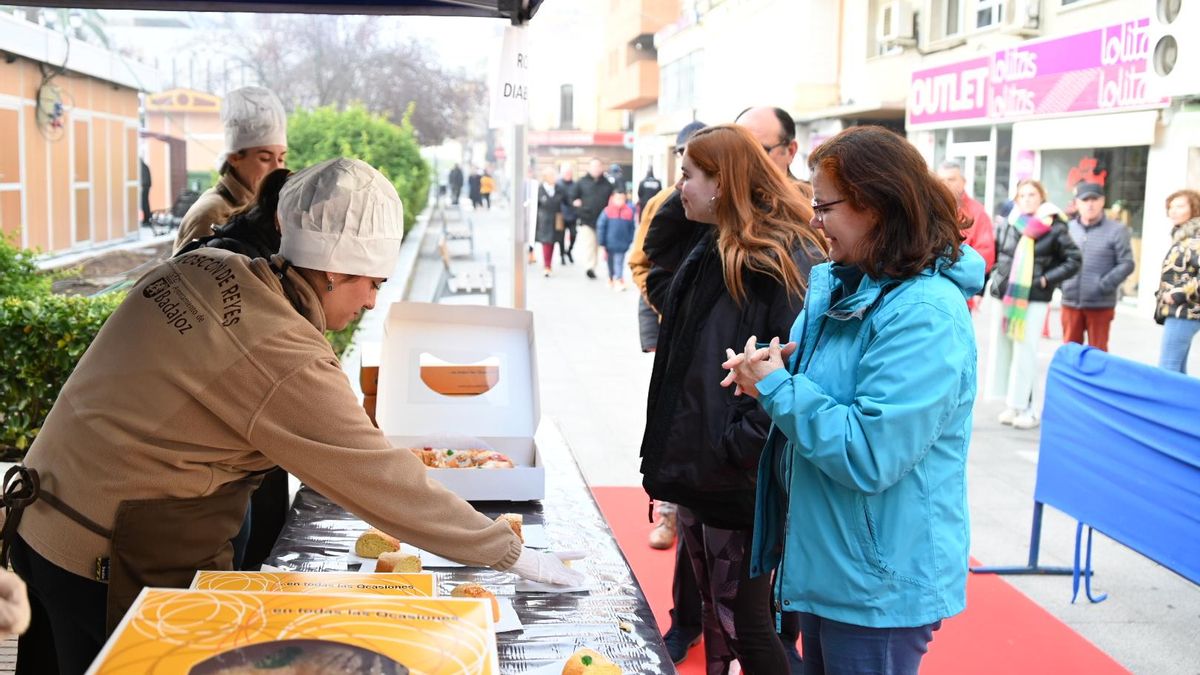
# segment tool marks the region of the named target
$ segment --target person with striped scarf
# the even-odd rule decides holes
[[[1047,201],[1045,188],[1037,180],[1025,179],[1018,183],[1014,208],[1006,220],[998,219],[996,241],[997,260],[991,284],[994,341],[987,378],[992,396],[1004,399],[1006,407],[999,415],[999,422],[1021,429],[1033,429],[1039,425],[1039,418],[1033,407],[1033,396],[1037,373],[1037,349],[1053,292],[1062,282],[1078,273],[1081,266],[1081,253],[1071,237],[1065,216],[1058,207]]]

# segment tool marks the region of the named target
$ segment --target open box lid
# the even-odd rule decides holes
[[[387,436],[460,435],[499,437],[533,437],[540,419],[540,409],[532,313],[525,310],[485,306],[462,306],[398,301],[389,307],[381,348],[376,421]],[[438,377],[451,377],[457,383],[487,380],[482,393],[447,395],[430,388],[439,385]]]

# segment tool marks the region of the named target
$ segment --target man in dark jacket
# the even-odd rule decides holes
[[[152,178],[150,169],[144,159],[139,158],[140,172],[140,189],[142,218],[141,225],[148,228],[151,224],[151,212],[149,200],[149,194],[152,184]]]
[[[645,205],[648,201],[662,190],[663,186],[662,182],[653,175],[653,167],[649,167],[645,177],[638,186],[637,195],[637,214],[639,218]]]
[[[563,162],[560,178],[556,185],[556,193],[562,197],[561,211],[564,222],[564,239],[560,244],[560,255],[562,264],[574,263],[573,254],[573,249],[576,242],[578,230],[578,213],[573,203],[575,192],[575,182],[573,176],[573,167],[569,162]]]
[[[575,184],[573,204],[577,208],[587,278],[596,279],[595,268],[598,262],[598,251],[596,233],[596,222],[601,212],[608,206],[609,200],[614,190],[614,185],[604,174],[604,168],[601,160],[593,158],[589,164],[589,173]]]
[[[1110,325],[1114,317],[1119,287],[1134,269],[1129,230],[1122,224],[1106,216],[1104,211],[1105,199],[1100,184],[1083,182],[1076,186],[1075,199],[1077,214],[1068,224],[1071,236],[1082,254],[1082,265],[1078,274],[1062,282],[1062,324],[1064,341],[1090,345],[1107,352]]]
[[[461,196],[461,192],[464,182],[464,177],[462,169],[460,165],[456,163],[450,171],[448,178],[450,193],[450,204],[457,205]]]

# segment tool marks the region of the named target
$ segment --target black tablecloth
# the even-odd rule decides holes
[[[531,673],[555,663],[561,664],[579,647],[590,647],[608,656],[628,673],[662,674],[674,672],[648,603],[584,481],[566,443],[552,423],[543,423],[537,439],[546,468],[546,497],[540,502],[476,502],[476,509],[493,517],[505,512],[522,513],[527,524],[543,523],[554,550],[588,550],[588,559],[573,563],[599,586],[588,592],[568,594],[514,593],[515,575],[479,568],[429,569],[439,575],[439,593],[446,594],[457,584],[467,580],[482,583],[503,597],[509,595],[525,629],[496,635],[502,673]],[[364,522],[306,486],[297,494],[287,521],[267,564],[285,569],[303,571],[355,571],[359,564],[348,556],[359,534],[368,527]]]

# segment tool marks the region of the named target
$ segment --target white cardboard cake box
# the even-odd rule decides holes
[[[376,417],[378,425],[396,447],[417,447],[433,438],[463,436],[479,438],[514,461],[517,466],[511,469],[429,469],[432,475],[453,492],[466,500],[524,501],[542,499],[545,493],[545,470],[534,437],[540,418],[540,411],[533,317],[530,311],[496,307],[400,302],[390,305],[379,350],[379,381]],[[422,381],[421,361],[451,364],[488,364],[496,382],[487,391],[474,395],[443,395]]]

